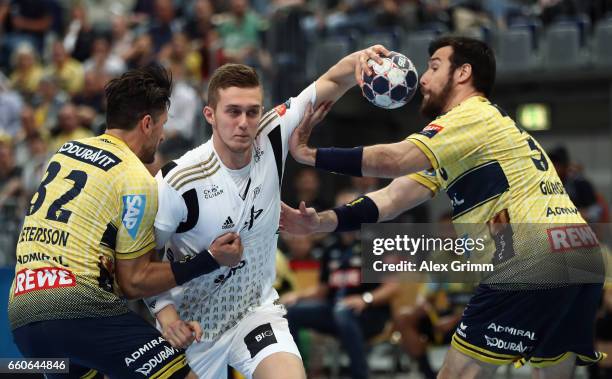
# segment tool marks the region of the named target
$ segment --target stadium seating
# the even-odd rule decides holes
[[[429,45],[437,36],[436,32],[432,31],[422,31],[418,32],[414,32],[404,36],[401,46],[400,51],[411,59],[420,75],[426,70],[429,57],[428,49]]]
[[[567,69],[578,68],[586,63],[584,52],[581,47],[579,26],[574,23],[564,23],[555,24],[551,26],[546,30],[544,38],[545,43],[541,45],[543,52],[543,61],[547,69]]]
[[[592,46],[592,52],[593,62],[597,67],[612,68],[612,50],[611,46],[612,36],[612,18],[604,21],[599,22],[595,27]]]

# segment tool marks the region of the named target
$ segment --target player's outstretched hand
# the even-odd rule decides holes
[[[279,226],[281,231],[287,232],[293,234],[308,234],[316,232],[320,224],[320,217],[314,208],[306,208],[304,201],[301,201],[298,209],[291,208],[283,202],[281,202],[281,213]]]
[[[295,160],[303,164],[314,166],[316,155],[316,150],[307,146],[313,127],[323,120],[330,110],[333,104],[333,101],[324,101],[319,104],[315,110],[311,104],[308,104],[304,114],[300,123],[295,129],[292,134],[289,141],[290,152]]]
[[[167,324],[162,326],[162,335],[173,347],[177,348],[186,349],[194,340],[198,342],[200,341],[202,334],[202,329],[197,321],[192,321],[186,322],[180,319],[177,319]]]
[[[372,75],[372,68],[368,64],[368,60],[372,59],[379,64],[383,64],[383,60],[381,59],[381,55],[387,57],[391,52],[382,45],[374,45],[370,47],[360,51],[357,62],[355,66],[355,78],[357,83],[361,86],[363,85],[363,73],[364,73],[370,76]]]
[[[212,244],[209,249],[210,252],[220,266],[234,266],[241,262],[243,251],[243,246],[239,235],[233,232],[229,232],[218,237]]]

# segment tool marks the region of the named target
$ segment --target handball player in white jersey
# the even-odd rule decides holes
[[[187,361],[200,378],[226,378],[228,364],[250,378],[281,379],[306,378],[298,348],[290,335],[283,306],[277,304],[278,295],[273,288],[280,208],[280,189],[290,136],[307,111],[313,118],[322,118],[334,102],[359,80],[361,70],[371,71],[366,62],[370,58],[382,64],[379,55],[389,53],[384,47],[377,45],[346,56],[298,95],[264,114],[263,109],[263,90],[254,69],[244,65],[230,64],[218,68],[212,76],[209,86],[209,102],[202,112],[214,131],[210,140],[163,167],[156,177],[159,188],[159,208],[155,223],[157,246],[165,248],[165,260],[181,260],[197,254],[209,254],[211,249],[224,244],[241,246],[245,249],[240,261],[229,262],[211,255],[210,264],[218,269],[155,298],[148,299],[148,305],[155,314],[164,337],[175,346],[187,347]],[[198,321],[202,331],[191,322],[185,320]],[[199,342],[191,344],[195,336]]]

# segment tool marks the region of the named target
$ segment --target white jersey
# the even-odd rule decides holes
[[[197,278],[158,297],[149,299],[148,304],[155,313],[171,302],[175,305],[182,319],[199,321],[204,332],[202,340],[209,341],[217,339],[223,332],[233,327],[249,312],[260,306],[273,303],[278,297],[273,285],[275,278],[275,254],[277,245],[280,210],[280,190],[290,134],[299,123],[309,102],[315,103],[316,92],[314,82],[298,96],[268,112],[263,116],[253,145],[249,179],[240,189],[215,151],[211,140],[192,150],[164,167],[156,177],[159,189],[159,208],[155,223],[157,236],[172,236],[166,241],[158,239],[158,245],[165,243],[165,259],[179,260],[186,256],[195,254],[208,248],[217,237],[228,232],[237,232],[240,236],[244,249],[243,260],[233,268],[223,267],[211,273]]]

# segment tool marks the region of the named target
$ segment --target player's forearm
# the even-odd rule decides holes
[[[420,171],[429,167],[423,167],[422,160],[412,159],[409,157],[415,155],[413,150],[419,150],[413,144],[406,142],[399,143],[369,146],[364,148],[362,162],[362,176],[369,176],[387,178],[394,178]],[[429,161],[426,161],[426,165],[429,166]]]
[[[157,319],[162,327],[169,324],[174,321],[181,318],[180,317],[174,306],[175,305],[168,305],[155,314],[156,320]]]
[[[177,284],[174,274],[168,262],[150,262],[136,272],[121,280],[122,276],[119,275],[119,283],[126,298],[131,299],[137,299],[157,295],[176,286]]]
[[[317,103],[329,100],[335,101],[341,97],[345,92],[356,84],[355,79],[355,67],[358,62],[359,52],[355,52],[343,58],[339,61],[317,80]]]
[[[316,230],[313,231],[313,233],[322,232],[332,232],[336,230],[338,221],[336,213],[332,210],[328,210],[320,213],[319,214],[320,219],[320,223]]]

